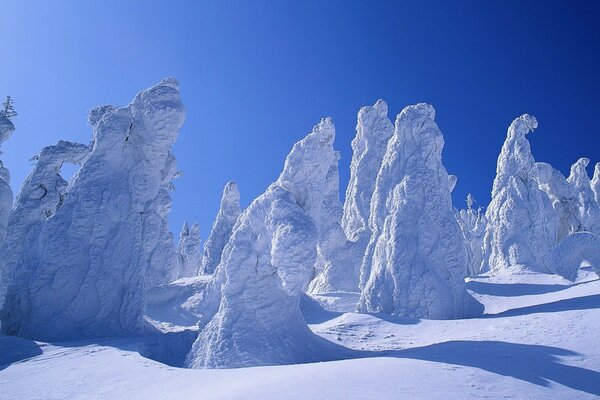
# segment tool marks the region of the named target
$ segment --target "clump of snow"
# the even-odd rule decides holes
[[[586,158],[580,158],[577,162],[572,165],[568,181],[573,186],[575,194],[577,200],[578,214],[581,225],[581,230],[600,234],[600,207],[596,201],[594,192],[592,188],[590,179],[587,173],[586,168],[590,161]]]
[[[240,194],[238,186],[235,181],[230,181],[224,187],[219,209],[211,230],[210,234],[205,243],[200,272],[206,274],[212,274],[221,260],[221,256],[223,249],[231,236],[233,228],[241,212],[240,203]]]
[[[202,258],[201,251],[200,226],[196,223],[192,224],[191,229],[187,222],[185,221],[181,231],[177,248],[179,259],[179,278],[197,276],[198,274]]]
[[[444,143],[442,134],[434,121],[435,112],[432,106],[425,104],[406,107],[397,117],[394,134],[390,140],[377,179],[371,205],[369,226],[373,233],[365,254],[361,270],[361,279],[364,283],[358,310],[365,312],[383,312],[405,317],[444,319],[464,317],[472,312],[481,312],[466,290],[464,279],[467,273],[467,258],[459,225],[456,220],[451,200],[450,179],[442,163],[441,156]]]
[[[301,297],[313,274],[313,267],[318,258],[319,234],[319,218],[322,214],[322,206],[327,194],[322,187],[329,174],[335,155],[332,149],[334,131],[332,121],[324,118],[307,137],[295,144],[285,163],[284,169],[279,178],[240,215],[230,238],[223,251],[221,261],[215,272],[212,296],[218,296],[218,309],[203,329],[188,356],[187,363],[192,368],[212,367],[217,368],[296,363],[319,360],[323,357],[321,343],[308,327],[301,313],[300,306]],[[206,308],[215,307],[211,302]]]
[[[0,245],[2,244],[7,232],[8,217],[12,207],[13,195],[10,185],[10,174],[7,168],[4,167],[2,162],[0,159]],[[11,136],[15,129],[15,128],[11,121],[2,113],[0,113],[0,146]]]
[[[589,232],[578,232],[570,235],[560,242],[553,252],[553,263],[552,268],[554,273],[560,275],[574,282],[577,277],[578,272],[584,262],[589,263],[600,278],[600,236],[594,234]]]
[[[482,271],[498,272],[524,268],[540,272],[549,272],[551,263],[551,254],[556,243],[555,237],[558,218],[547,195],[537,186],[537,169],[526,135],[537,127],[537,120],[532,116],[525,114],[513,121],[508,130],[507,137],[498,159],[496,175],[493,186],[491,202],[486,211],[488,223],[484,239]]]
[[[185,118],[176,80],[166,79],[157,85],[138,94],[127,107],[120,108],[109,106],[98,107],[90,112],[89,122],[93,129],[92,149],[69,187],[61,205],[52,216],[41,223],[36,253],[26,264],[18,262],[11,274],[5,303],[1,313],[3,333],[39,339],[58,340],[138,334],[146,328],[143,316],[145,305],[146,273],[153,251],[161,239],[161,207],[165,205],[164,192],[174,170],[174,159],[169,151]],[[41,200],[48,196],[36,189],[31,192]]]

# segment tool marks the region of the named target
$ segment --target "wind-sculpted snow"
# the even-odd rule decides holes
[[[578,214],[581,224],[581,230],[600,234],[600,207],[596,201],[594,192],[592,188],[590,179],[587,173],[586,168],[589,163],[589,159],[585,158],[580,158],[577,162],[572,165],[568,181],[573,187],[577,201]]]
[[[575,281],[578,271],[581,267],[583,262],[589,263],[600,278],[600,236],[594,234],[589,232],[578,232],[568,236],[560,242],[553,252],[553,263],[552,268],[554,273],[560,275],[569,280]]]
[[[0,246],[3,242],[7,231],[8,216],[12,207],[13,195],[10,185],[10,174],[7,168],[4,167],[2,162],[0,159]],[[15,128],[11,121],[2,113],[0,113],[0,147],[12,134],[14,132]]]
[[[200,233],[200,226],[196,223],[192,224],[191,229],[186,221],[185,221],[180,234],[177,248],[179,257],[179,278],[197,276],[199,271],[201,261],[200,242],[201,244]]]
[[[582,230],[582,226],[579,214],[578,201],[574,187],[561,172],[557,170],[548,163],[536,162],[537,174],[537,179],[540,189],[545,192],[552,204],[552,207],[558,218],[554,243],[557,244],[571,233]]]
[[[465,242],[467,250],[468,265],[468,275],[473,276],[479,274],[483,258],[483,242],[487,221],[484,214],[480,208],[476,210],[472,208],[472,197],[468,197],[467,209],[461,209],[457,215],[457,220],[461,229]]]
[[[361,278],[364,283],[358,310],[365,312],[383,312],[405,317],[444,319],[464,317],[469,314],[481,311],[467,292],[464,278],[467,273],[467,258],[460,228],[455,218],[450,192],[450,179],[440,159],[444,142],[442,134],[434,121],[435,112],[432,106],[425,104],[418,104],[406,108],[397,116],[394,134],[390,141],[378,175],[371,205],[369,226],[373,234],[365,254],[361,270]]]
[[[145,305],[145,276],[152,252],[161,238],[160,220],[165,203],[164,190],[174,171],[174,159],[169,151],[185,118],[177,83],[174,79],[166,79],[157,85],[138,94],[129,106],[122,108],[105,106],[92,109],[88,120],[93,130],[92,149],[67,190],[63,203],[51,217],[41,223],[36,254],[24,262],[16,262],[1,315],[4,333],[45,340],[60,340],[138,334],[145,328],[143,316]],[[34,188],[33,195],[43,200],[47,195]]]
[[[532,116],[525,114],[513,121],[508,130],[507,137],[498,159],[496,177],[494,181],[491,202],[486,211],[486,216],[488,223],[485,234],[482,270],[495,272],[526,268],[537,272],[546,272],[550,271],[551,255],[556,243],[556,232],[558,224],[558,216],[553,210],[549,197],[537,186],[537,168],[526,135],[537,127],[537,120]]]
[[[334,129],[331,120],[325,119],[305,138],[295,144],[285,163],[284,169],[279,178],[240,215],[230,239],[224,249],[209,292],[219,297],[218,304],[210,299],[205,303],[205,310],[216,307],[210,320],[203,328],[188,357],[187,365],[194,368],[211,367],[218,368],[305,362],[319,360],[324,356],[320,341],[309,329],[300,311],[300,299],[313,274],[313,269],[319,255],[319,225],[328,192],[322,187],[330,175],[336,155],[332,148]]]
[[[230,238],[232,233],[233,228],[241,212],[240,203],[240,194],[237,183],[231,180],[224,187],[219,209],[211,230],[210,234],[205,243],[200,272],[206,274],[212,274],[221,260],[221,255],[224,247]]]

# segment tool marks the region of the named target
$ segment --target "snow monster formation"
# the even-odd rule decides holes
[[[581,229],[579,230],[600,234],[600,207],[596,201],[594,192],[592,188],[590,179],[587,173],[586,168],[590,161],[588,158],[581,158],[571,166],[570,174],[567,180],[573,187],[577,203],[578,212],[578,216],[581,223]]]
[[[595,164],[595,167],[593,177],[590,183],[597,204],[600,206],[600,162],[599,162]]]
[[[202,329],[187,358],[187,365],[193,368],[222,368],[295,363],[323,360],[324,354],[323,341],[310,331],[301,313],[300,306],[301,297],[313,274],[313,269],[318,257],[319,225],[327,195],[322,186],[327,179],[335,156],[332,146],[335,134],[331,119],[323,119],[308,136],[295,144],[285,163],[284,169],[279,178],[240,215],[230,239],[224,248],[221,261],[215,272],[213,285],[217,286],[218,304],[209,322]]]
[[[185,221],[181,231],[177,248],[179,259],[179,278],[197,276],[199,271],[202,257],[201,256],[200,245],[201,241],[200,236],[200,227],[196,222],[191,227]]]
[[[92,149],[69,187],[63,203],[52,216],[43,221],[37,241],[37,255],[13,266],[5,302],[0,314],[3,333],[41,340],[65,340],[129,335],[143,332],[146,326],[143,316],[145,305],[145,277],[150,255],[160,237],[160,231],[157,227],[157,199],[170,176],[174,161],[170,150],[185,117],[176,80],[168,78],[153,87],[138,94],[127,107],[104,106],[93,109],[88,119],[93,131]]]
[[[500,272],[515,271],[526,269],[539,272],[550,272],[552,252],[556,244],[556,228],[559,224],[557,214],[553,212],[552,205],[547,195],[538,187],[537,176],[538,171],[526,135],[537,127],[537,120],[532,116],[525,114],[513,121],[508,130],[507,136],[497,162],[497,173],[493,184],[492,199],[486,211],[486,217],[488,221],[484,241],[482,271]]]
[[[212,274],[221,260],[221,255],[226,244],[229,240],[231,236],[233,228],[241,212],[240,203],[240,194],[238,186],[235,181],[230,181],[224,187],[219,209],[211,230],[210,234],[205,243],[200,272],[204,274]]]
[[[469,193],[467,197],[467,209],[461,209],[456,216],[463,235],[467,249],[467,254],[468,262],[467,266],[469,275],[472,276],[479,274],[482,262],[483,255],[482,250],[483,242],[487,221],[480,208],[476,210],[473,207],[474,201],[473,196]]]
[[[555,249],[553,253],[553,257],[552,272],[562,276],[568,280],[575,281],[578,272],[583,262],[588,262],[600,278],[600,236],[587,232],[577,232],[566,237]]]
[[[539,187],[549,198],[553,209],[557,216],[554,243],[557,244],[570,234],[582,230],[582,225],[579,213],[579,209],[578,200],[573,186],[562,173],[547,163],[536,162],[537,174],[537,180]]]
[[[13,195],[10,185],[10,174],[7,168],[4,167],[2,162],[0,159],[0,245],[2,244],[7,232],[8,217],[12,207]],[[9,118],[5,116],[3,112],[0,112],[0,146],[11,136],[15,129],[15,128]]]
[[[378,175],[372,200],[369,225],[373,233],[364,256],[361,272],[363,287],[358,308],[363,312],[381,312],[404,317],[439,319],[460,318],[483,311],[468,293],[464,280],[467,273],[467,257],[460,228],[456,220],[451,200],[450,179],[440,159],[444,143],[442,134],[434,121],[435,113],[433,107],[427,104],[417,104],[406,108],[397,116],[394,134],[388,146]]]

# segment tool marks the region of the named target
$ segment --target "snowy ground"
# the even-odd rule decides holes
[[[172,367],[139,355],[156,353],[156,348],[170,348],[168,344],[158,345],[155,339],[119,339],[90,342],[48,344],[0,335],[0,399],[348,399],[472,399],[590,399],[600,397],[600,279],[590,271],[582,271],[575,285],[551,275],[523,275],[499,277],[480,277],[469,282],[468,287],[486,307],[486,315],[481,319],[442,321],[400,319],[392,317],[339,312],[354,307],[356,294],[320,295],[319,301],[332,311],[326,311],[314,302],[304,302],[305,317],[315,332],[340,346],[340,352],[353,359],[312,364],[221,370],[192,370]]]

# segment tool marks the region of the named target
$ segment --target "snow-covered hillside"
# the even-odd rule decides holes
[[[0,336],[0,399],[76,399],[99,398],[122,399],[367,399],[472,399],[491,398],[514,399],[592,399],[600,397],[600,341],[596,338],[600,321],[600,280],[590,271],[582,271],[577,282],[571,283],[552,275],[483,276],[468,282],[469,289],[486,306],[486,315],[477,319],[442,321],[398,318],[380,315],[325,311],[317,302],[304,301],[304,315],[314,332],[339,346],[340,353],[349,359],[310,364],[213,370],[193,370],[170,366],[139,355],[157,353],[157,349],[168,348],[168,342],[161,345],[153,338],[135,338],[47,344],[9,336]]]

